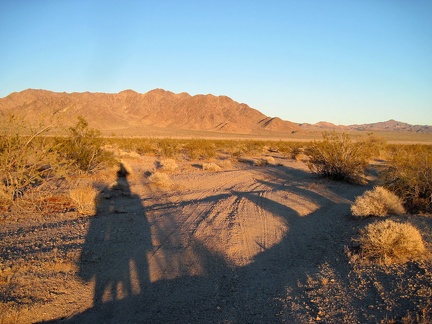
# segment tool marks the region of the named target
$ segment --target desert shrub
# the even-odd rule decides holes
[[[114,160],[113,154],[104,150],[102,147],[103,141],[100,131],[90,128],[86,120],[82,117],[78,117],[77,125],[69,128],[69,134],[67,137],[58,139],[58,145],[60,153],[68,160],[72,162],[80,170],[84,172],[93,172],[102,168],[108,164],[112,164]]]
[[[149,139],[139,139],[133,147],[133,148],[138,154],[143,155],[148,154],[156,152],[155,151],[154,145],[152,143]]]
[[[212,158],[216,156],[216,141],[201,139],[192,139],[194,140],[189,140],[185,143],[184,148],[187,153],[187,154],[191,159],[195,159],[199,158],[208,159]]]
[[[292,159],[298,159],[298,156],[302,154],[304,151],[304,143],[298,142],[283,142],[281,141],[277,143],[276,147],[278,152],[282,153],[286,156]]]
[[[400,223],[390,220],[385,220],[376,222],[370,224],[360,231],[360,236],[358,239],[363,257],[369,260],[387,264],[392,263],[404,263],[410,260],[418,259],[424,257],[426,249],[421,235],[417,228],[407,223]]]
[[[385,187],[404,199],[406,209],[412,213],[421,212],[432,212],[432,147],[424,145],[417,145],[413,146],[409,146],[394,148],[387,166],[379,175]]]
[[[309,157],[308,167],[313,171],[325,177],[336,180],[340,180],[353,183],[364,183],[364,173],[367,165],[367,161],[370,156],[370,150],[366,150],[363,141],[355,142],[346,133],[324,132],[322,141],[313,141],[307,148],[306,153]]]
[[[76,188],[70,190],[69,194],[71,199],[72,199],[77,210],[79,212],[82,214],[90,214],[95,212],[96,208],[97,197],[100,192],[92,186],[84,186]]]
[[[149,180],[152,183],[158,186],[167,187],[171,185],[172,184],[171,180],[167,174],[159,172],[154,172],[154,173],[150,175]]]
[[[48,126],[40,125],[34,130],[21,119],[14,116],[9,116],[2,121],[2,128],[0,132],[0,200],[2,204],[9,203],[23,196],[25,191],[33,187],[40,185],[47,179],[56,175],[62,176],[67,163],[62,161],[55,148],[55,143],[48,138],[41,137],[49,128]]]
[[[363,195],[356,198],[354,203],[351,207],[352,214],[355,216],[383,216],[391,214],[399,215],[405,213],[405,210],[403,206],[400,198],[393,193],[381,186],[377,186],[372,190],[366,191]]]
[[[159,168],[165,171],[171,172],[177,169],[179,167],[174,159],[164,159],[160,161],[159,162]]]
[[[276,163],[274,158],[270,156],[267,156],[260,158],[253,161],[253,164],[256,166],[260,166],[275,165]]]
[[[243,146],[243,152],[246,154],[253,154],[262,153],[264,149],[265,145],[265,142],[257,140],[247,140],[249,141],[244,141]]]
[[[178,140],[170,139],[164,138],[166,139],[161,139],[157,140],[156,147],[157,154],[162,157],[171,158],[177,155],[179,151],[179,145]]]
[[[202,169],[208,171],[217,172],[221,170],[221,167],[218,165],[212,162],[208,162],[210,163],[203,163],[202,165]]]
[[[386,140],[372,133],[370,133],[366,136],[362,136],[364,137],[359,138],[358,142],[362,145],[362,149],[366,154],[369,157],[380,157],[383,153],[387,151],[388,144],[387,144]]]
[[[219,161],[218,160],[217,165],[224,169],[228,169],[232,168],[232,163],[230,159],[224,159]]]

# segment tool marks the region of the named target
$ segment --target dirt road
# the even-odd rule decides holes
[[[321,179],[310,173],[304,163],[280,158],[277,165],[257,166],[245,163],[236,163],[218,172],[209,172],[192,163],[183,162],[177,171],[170,173],[172,185],[161,187],[150,183],[144,173],[155,170],[154,160],[143,158],[129,161],[134,175],[120,180],[121,184],[114,190],[107,187],[101,189],[96,216],[65,215],[63,220],[48,220],[41,224],[5,224],[0,237],[4,245],[2,253],[5,263],[27,262],[29,271],[17,271],[8,280],[8,296],[2,300],[9,314],[7,318],[27,322],[54,320],[63,323],[223,323],[338,322],[353,323],[397,319],[422,312],[431,304],[432,269],[430,263],[413,263],[407,266],[382,267],[359,265],[351,263],[346,251],[351,239],[369,220],[355,220],[348,209],[355,198],[371,187],[345,184]],[[430,217],[424,217],[417,224],[430,232]],[[44,269],[55,253],[60,262],[53,264],[54,270]],[[26,295],[36,296],[25,302]]]

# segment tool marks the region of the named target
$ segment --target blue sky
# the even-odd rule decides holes
[[[178,93],[226,95],[261,111],[266,115],[296,122],[310,122],[327,121],[339,124],[367,123],[394,119],[414,124],[432,124],[432,0],[357,0],[353,1],[297,0],[266,1],[244,0],[181,0],[136,1],[46,0],[0,0],[0,97],[29,88],[44,89],[61,92],[104,92],[115,93],[128,88],[143,93],[159,87]]]

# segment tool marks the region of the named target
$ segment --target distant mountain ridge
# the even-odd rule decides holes
[[[106,132],[130,129],[139,130],[148,127],[155,127],[160,129],[206,131],[225,133],[248,134],[288,134],[305,131],[340,130],[354,130],[376,132],[384,131],[393,132],[403,132],[432,133],[432,126],[410,125],[406,123],[391,120],[384,122],[370,124],[343,126],[322,122],[313,125],[309,124],[300,124],[283,120],[277,117],[269,117],[243,103],[239,103],[226,96],[202,95],[196,95],[192,96],[185,92],[177,94],[161,89],[155,89],[143,94],[130,90],[125,90],[115,94],[86,92],[80,93],[62,93],[45,90],[28,89],[20,92],[16,92],[0,99],[0,114],[12,113],[25,115],[29,119],[35,120],[39,117],[46,117],[54,115],[60,116],[66,125],[76,122],[76,116],[83,116],[92,126]]]
[[[413,125],[391,119],[387,121],[365,124],[341,125],[337,125],[327,122],[319,122],[315,124],[300,124],[301,127],[305,129],[340,130],[351,130],[373,132],[393,132],[404,133],[402,132],[411,133],[422,133],[427,134],[432,133],[432,126],[428,125]]]
[[[432,133],[432,126],[424,125],[413,125],[391,119],[385,122],[380,122],[368,124],[356,125],[350,125],[350,128],[362,131],[381,131],[404,132],[427,133]]]
[[[23,113],[29,118],[51,115],[55,113],[62,115],[65,121],[75,120],[78,115],[84,117],[92,126],[106,131],[130,128],[137,128],[149,126],[164,128],[250,134],[257,133],[275,132],[286,133],[298,130],[300,126],[291,122],[269,117],[243,103],[239,103],[226,96],[202,95],[192,96],[186,93],[175,94],[169,91],[157,89],[141,94],[131,90],[126,90],[116,94],[98,93],[60,93],[43,90],[36,90],[28,89],[0,99],[0,112]]]

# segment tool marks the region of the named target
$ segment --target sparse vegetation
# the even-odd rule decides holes
[[[366,191],[363,195],[356,198],[354,203],[351,207],[352,214],[355,216],[383,216],[395,214],[396,215],[404,214],[405,210],[399,197],[393,193],[381,186],[377,186],[372,190]]]
[[[52,318],[68,315],[64,312],[57,316],[56,305],[65,305],[76,297],[75,293],[87,288],[86,304],[91,302],[91,286],[78,277],[84,236],[89,245],[100,249],[100,239],[105,236],[110,244],[100,257],[88,254],[90,268],[96,263],[102,274],[110,275],[119,282],[127,282],[131,263],[126,263],[124,270],[116,274],[116,261],[112,270],[103,259],[127,260],[128,253],[141,249],[139,255],[145,257],[149,251],[156,253],[153,260],[165,262],[178,253],[171,268],[162,263],[149,263],[135,274],[139,275],[148,270],[160,278],[172,278],[146,283],[155,288],[181,289],[192,281],[176,278],[177,265],[188,269],[194,265],[194,254],[199,261],[210,252],[209,270],[218,275],[226,270],[224,260],[244,262],[245,253],[250,253],[250,263],[240,265],[254,273],[262,273],[261,257],[275,252],[279,263],[272,265],[270,270],[282,278],[299,251],[309,251],[311,255],[300,260],[299,267],[289,268],[293,279],[283,283],[287,288],[287,309],[280,308],[281,314],[297,303],[297,321],[344,321],[338,314],[344,314],[346,321],[379,321],[383,319],[382,310],[389,310],[388,318],[400,319],[410,311],[412,321],[429,317],[430,307],[419,317],[429,298],[430,264],[424,261],[389,267],[369,263],[392,264],[429,257],[426,249],[432,238],[425,229],[430,223],[430,217],[417,217],[413,222],[422,232],[423,237],[414,229],[399,228],[400,224],[374,223],[362,229],[356,244],[348,251],[357,264],[345,265],[339,273],[340,262],[316,262],[317,268],[310,268],[310,260],[345,260],[341,254],[348,235],[354,235],[352,219],[337,211],[339,203],[345,204],[361,188],[342,184],[338,185],[309,178],[304,163],[291,161],[301,156],[316,144],[273,141],[135,138],[102,138],[97,132],[88,134],[94,147],[110,150],[121,160],[120,168],[103,167],[110,161],[102,159],[92,168],[78,168],[75,159],[68,160],[62,145],[76,134],[72,130],[66,138],[35,137],[31,150],[40,146],[54,158],[53,166],[76,164],[74,169],[67,168],[68,178],[60,181],[54,169],[22,192],[27,204],[35,207],[31,215],[43,215],[28,221],[24,217],[11,221],[5,217],[2,243],[7,264],[0,269],[0,290],[7,299],[0,312],[0,322],[7,320],[16,306],[21,316],[26,315],[19,303],[36,307],[51,303]],[[399,214],[404,212],[399,199],[381,186],[358,197],[351,209],[356,216]],[[373,164],[382,167],[401,146],[390,147],[389,156],[383,154],[384,146],[374,145],[378,141],[365,139],[349,140],[342,147],[349,161],[358,152],[368,162],[368,157],[381,155],[382,159]],[[362,292],[377,288],[382,297],[378,308],[370,309],[369,296],[358,298]],[[199,279],[191,284],[194,291],[212,292],[214,287]],[[21,262],[23,269],[15,282],[8,267]],[[69,299],[56,300],[57,285],[70,295]],[[258,286],[267,287],[268,297],[280,281],[269,287],[266,281],[257,281]],[[342,137],[339,133],[330,147],[337,151]],[[286,258],[279,258],[275,245],[283,246]],[[201,171],[199,167],[210,172],[231,169],[216,176]],[[48,266],[43,260],[52,261],[53,272],[47,272]],[[319,239],[325,236],[334,238],[332,244]],[[342,279],[349,267],[349,283]],[[242,247],[236,239],[241,236],[246,243]],[[361,219],[355,223],[370,223],[372,219]],[[22,249],[20,260],[16,258],[16,249]],[[282,316],[276,319],[288,321],[294,318]],[[138,294],[130,297],[133,302],[140,300]],[[335,296],[334,303],[328,303],[328,296]],[[326,216],[324,221],[314,222],[322,215]],[[60,191],[56,183],[56,179],[63,184]],[[87,217],[97,213],[107,217]],[[285,220],[291,228],[285,233]],[[358,307],[359,313],[352,313],[352,307]],[[273,168],[280,161],[285,167]],[[50,319],[35,317],[35,322]],[[196,273],[202,273],[197,261]],[[304,276],[304,267],[312,270]],[[343,300],[355,298],[355,304]],[[19,140],[29,140],[28,133]],[[21,317],[19,322],[32,322]],[[25,164],[35,163],[32,157]],[[144,243],[148,237],[152,243]],[[237,161],[248,163],[241,166]]]
[[[386,264],[397,263],[404,263],[410,260],[414,260],[424,257],[426,249],[423,239],[418,229],[408,223],[401,223],[389,220],[375,222],[370,224],[360,232],[360,236],[358,239],[363,257],[368,260]]]

